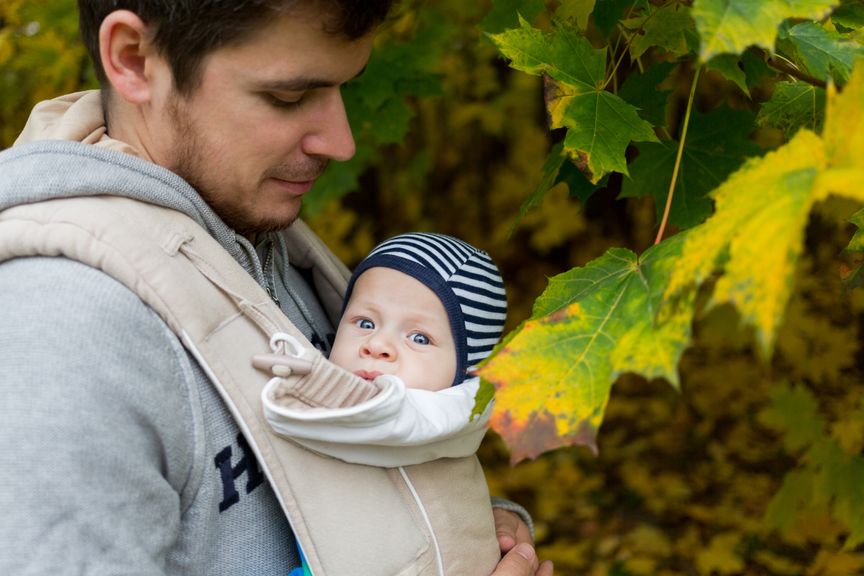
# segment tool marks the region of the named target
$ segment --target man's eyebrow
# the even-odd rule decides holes
[[[263,91],[286,92],[301,92],[318,88],[333,87],[342,83],[327,79],[311,77],[296,77],[296,78],[272,80],[264,80],[258,83],[258,88]],[[361,76],[366,69],[365,65],[356,75],[347,81],[353,80]]]
[[[265,91],[284,92],[299,92],[319,88],[335,86],[337,83],[330,80],[316,78],[298,77],[296,78],[277,80],[265,80],[257,83],[258,88]]]

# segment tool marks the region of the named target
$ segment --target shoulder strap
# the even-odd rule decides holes
[[[453,474],[462,474],[475,512],[489,496],[476,458],[455,459],[441,465],[435,462],[403,469],[385,469],[349,464],[312,453],[269,432],[261,408],[261,391],[272,375],[253,367],[252,356],[279,350],[271,345],[273,334],[284,333],[308,343],[260,287],[209,234],[188,217],[170,209],[118,197],[93,197],[57,200],[16,207],[0,212],[0,261],[19,256],[64,256],[98,268],[124,284],[158,313],[198,361],[226,403],[257,456],[304,551],[311,569],[315,575],[371,574],[416,575],[489,573],[498,556],[491,519],[472,513],[460,519],[440,503],[453,487]],[[373,397],[378,390],[323,361],[319,353],[309,374],[290,378],[313,380],[325,396],[343,405]],[[307,240],[312,233],[302,226],[288,241],[296,255],[305,253],[311,262],[332,260],[316,274],[338,294],[343,275],[332,256],[309,256],[324,246]],[[442,554],[436,533],[448,535],[454,548]],[[431,521],[428,500],[441,509]],[[438,483],[432,479],[450,469]]]

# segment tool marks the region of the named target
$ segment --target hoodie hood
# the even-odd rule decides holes
[[[0,211],[16,205],[61,198],[104,195],[121,196],[177,210],[187,215],[208,231],[260,284],[264,281],[261,267],[251,243],[226,225],[192,187],[176,174],[145,159],[135,148],[108,136],[102,111],[99,91],[88,91],[68,95],[41,103],[35,107],[24,129],[12,148],[0,153]]]

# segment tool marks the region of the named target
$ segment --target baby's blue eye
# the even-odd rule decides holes
[[[431,344],[429,337],[424,334],[420,333],[412,333],[409,337],[414,343],[422,345],[427,345]]]
[[[362,329],[370,330],[375,328],[375,324],[371,320],[367,319],[360,319],[355,321],[355,325]]]

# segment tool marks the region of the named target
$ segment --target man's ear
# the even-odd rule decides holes
[[[104,72],[114,91],[123,99],[133,104],[143,104],[150,100],[152,93],[151,80],[146,60],[155,56],[155,50],[149,39],[148,27],[135,12],[119,10],[110,13],[102,22],[99,32],[100,55]]]

